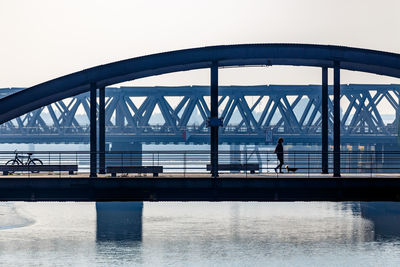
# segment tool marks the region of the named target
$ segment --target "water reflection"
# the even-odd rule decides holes
[[[356,243],[368,241],[373,241],[373,233],[370,222],[358,216],[354,216],[351,203],[258,203],[254,202],[244,203],[172,203],[146,203],[146,209],[144,219],[144,237],[146,241],[153,240],[160,242],[174,240],[175,245],[181,242],[186,244],[192,240],[194,245],[199,241],[209,243],[214,243],[213,239],[217,239],[219,244],[223,240],[235,245],[251,243],[261,245],[282,243],[293,244],[315,244],[323,242],[334,244]]]
[[[400,203],[390,202],[355,202],[351,203],[344,203],[330,204],[323,208],[319,203],[317,210],[325,210],[314,217],[310,212],[313,208],[309,209],[306,213],[298,213],[291,209],[292,205],[284,204],[279,208],[283,204],[275,203],[253,203],[251,208],[243,203],[228,203],[220,205],[210,204],[214,208],[220,209],[218,214],[207,214],[203,208],[196,209],[197,204],[184,205],[176,203],[168,203],[168,207],[174,208],[168,215],[161,212],[167,208],[162,204],[158,203],[148,204],[147,220],[147,228],[153,230],[147,234],[151,238],[157,231],[152,224],[163,222],[155,228],[167,230],[160,235],[165,236],[165,232],[176,233],[176,237],[185,239],[190,237],[185,235],[185,229],[188,224],[192,226],[188,232],[192,235],[193,228],[200,227],[212,221],[223,228],[223,221],[227,220],[230,230],[227,234],[235,243],[247,235],[262,237],[279,242],[285,242],[297,240],[301,242],[306,240],[314,242],[318,241],[345,242],[366,242],[390,238],[400,239]],[[97,218],[96,241],[142,241],[143,231],[143,202],[97,202],[96,206]],[[267,229],[263,227],[250,230],[252,225],[268,225]],[[178,217],[185,218],[181,228],[176,227],[181,223]],[[295,231],[291,231],[291,225],[294,221],[297,226]],[[323,234],[318,232],[319,224],[323,224]],[[222,215],[224,209],[227,213],[226,217]],[[171,214],[175,214],[165,221]],[[302,205],[302,209],[306,208]]]
[[[97,218],[96,239],[98,241],[142,241],[142,224],[143,202],[96,202],[96,209]]]
[[[362,202],[359,204],[361,215],[362,217],[372,222],[374,231],[374,240],[391,239],[400,239],[400,224],[399,226],[400,218],[400,203],[394,202]]]
[[[33,263],[45,265],[49,263],[59,266],[130,266],[134,265],[155,266],[283,266],[318,266],[333,262],[338,266],[370,266],[376,263],[386,266],[397,266],[400,255],[400,240],[397,229],[398,219],[395,207],[399,207],[398,203],[390,203],[386,209],[390,211],[382,214],[384,203],[374,204],[377,211],[373,213],[373,218],[363,205],[372,203],[292,202],[288,203],[266,202],[155,202],[137,203],[58,203],[54,202],[36,203],[21,202],[13,204],[20,215],[33,219],[34,223],[23,227],[0,230],[0,254],[1,266],[24,266]],[[0,218],[6,218],[15,214],[0,209]],[[381,238],[388,235],[392,237],[397,235],[397,239]]]

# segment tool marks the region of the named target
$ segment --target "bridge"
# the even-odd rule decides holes
[[[276,138],[281,136],[285,138],[286,143],[301,144],[321,144],[321,85],[261,85],[259,86],[219,86],[219,95],[218,108],[223,118],[223,124],[219,132],[219,144],[261,144],[276,143]],[[107,142],[112,144],[121,143],[177,143],[208,144],[210,140],[207,122],[211,110],[207,102],[210,90],[209,86],[193,86],[165,87],[157,86],[155,87],[136,87],[106,88],[105,119],[105,128],[107,135]],[[392,144],[397,142],[398,128],[400,85],[364,84],[341,85],[341,99],[349,103],[342,112],[341,125],[342,145],[375,144]],[[40,108],[9,121],[0,126],[0,142],[9,143],[89,143],[90,99],[88,92]],[[328,98],[329,135],[332,135],[333,111],[333,102]],[[0,89],[0,98],[24,90],[20,88]],[[390,108],[392,117],[385,120],[386,114],[381,114],[382,108]],[[328,95],[333,97],[333,88],[328,86]]]
[[[325,45],[293,44],[248,44],[207,47],[181,50],[139,57],[94,67],[42,83],[7,96],[0,99],[0,123],[5,123],[33,111],[44,107],[66,98],[89,92],[90,96],[89,116],[90,120],[90,178],[73,182],[61,180],[26,180],[3,182],[3,192],[21,196],[26,193],[34,200],[41,190],[45,190],[47,194],[66,193],[72,197],[72,192],[82,192],[85,196],[91,192],[95,200],[110,200],[103,193],[113,191],[125,195],[134,194],[139,199],[150,199],[154,194],[160,196],[164,192],[180,192],[183,200],[192,200],[191,194],[205,194],[203,200],[224,200],[222,196],[247,192],[253,196],[243,194],[242,200],[264,200],[268,198],[257,198],[257,193],[274,192],[274,197],[283,188],[286,193],[292,192],[296,195],[292,199],[323,200],[309,190],[324,192],[341,200],[357,198],[361,200],[368,195],[372,199],[398,199],[399,182],[394,178],[385,179],[359,178],[355,180],[347,180],[339,179],[341,175],[341,132],[346,130],[347,118],[352,121],[347,128],[350,134],[378,132],[388,135],[390,131],[379,117],[372,104],[378,104],[380,94],[361,94],[361,98],[351,97],[350,105],[356,105],[356,114],[350,118],[351,112],[345,113],[341,124],[340,107],[341,92],[340,69],[364,72],[400,78],[400,54],[365,49]],[[211,174],[213,178],[219,177],[219,133],[224,124],[225,116],[220,116],[218,108],[219,96],[218,69],[226,67],[255,66],[270,66],[273,65],[312,66],[321,68],[320,102],[309,104],[304,114],[320,107],[322,173],[328,173],[328,158],[329,125],[331,119],[333,142],[333,176],[337,177],[338,187],[335,181],[322,181],[310,179],[308,183],[300,179],[272,181],[261,179],[256,181],[240,179],[235,181],[206,178],[206,185],[198,187],[202,180],[182,179],[178,181],[161,179],[153,182],[144,182],[132,181],[141,189],[135,191],[128,181],[124,182],[96,179],[99,168],[101,174],[105,168],[106,120],[106,88],[111,85],[132,80],[161,74],[205,68],[210,69],[210,94],[209,113],[205,112],[203,121],[209,129]],[[295,125],[294,129],[286,129],[287,132],[303,131],[307,117],[298,119],[295,114],[291,114],[295,106],[289,101],[272,99],[270,105],[282,114],[281,126]],[[132,111],[143,116],[133,116],[128,123],[142,127],[150,115],[143,111],[149,111],[158,103],[162,112],[167,112],[172,120],[168,124],[179,130],[179,121],[186,120],[187,116],[179,117],[167,106],[162,107],[163,101],[149,99],[147,105],[137,112],[132,105]],[[244,113],[242,125],[247,128],[246,134],[258,131],[260,126],[265,125],[264,120],[253,120],[251,106],[245,105],[243,99],[232,100],[231,105],[240,106],[239,111]],[[333,103],[332,119],[329,118],[328,68],[333,68]],[[97,105],[97,94],[99,94],[99,107],[94,109]],[[200,106],[205,110],[207,106],[200,102]],[[199,106],[193,100],[191,105]],[[222,188],[232,188],[225,192]],[[394,100],[392,105],[398,109]],[[272,191],[266,188],[274,186]],[[51,188],[58,189],[52,193]],[[302,199],[301,194],[307,194]],[[311,120],[312,125],[316,117]],[[206,121],[204,117],[209,114]]]

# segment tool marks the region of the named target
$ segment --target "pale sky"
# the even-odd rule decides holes
[[[0,88],[9,87],[28,87],[44,81],[97,65],[158,52],[194,47],[224,44],[253,43],[279,43],[286,42],[342,45],[374,49],[400,53],[400,0],[338,0],[334,1],[310,0],[299,1],[253,0],[240,1],[228,0],[137,1],[131,0],[100,1],[14,0],[0,0],[0,35],[1,39],[0,60]],[[249,68],[225,69],[220,71],[220,84],[313,84],[320,83],[320,69],[300,67],[271,67],[269,68]],[[209,70],[198,70],[189,72],[164,75],[125,83],[131,85],[154,85],[209,84]],[[361,73],[342,71],[342,83],[400,83],[400,79]]]

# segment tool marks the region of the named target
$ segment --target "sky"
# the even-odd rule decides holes
[[[101,64],[154,53],[187,48],[214,45],[248,43],[304,43],[341,45],[373,49],[400,53],[400,20],[398,16],[400,0],[382,0],[378,1],[364,0],[306,0],[300,1],[252,0],[240,1],[230,0],[134,1],[116,0],[112,1],[40,0],[0,0],[0,88],[9,87],[28,87],[64,75]],[[298,67],[280,67],[274,66],[255,68],[229,68],[220,71],[220,84],[228,85],[265,84],[318,84],[321,80],[320,68]],[[209,84],[209,70],[205,69],[164,75],[127,82],[122,85],[172,85]],[[400,79],[354,72],[342,71],[342,83],[400,83]]]

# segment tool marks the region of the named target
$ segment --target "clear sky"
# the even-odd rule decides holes
[[[223,44],[292,42],[343,45],[389,51],[400,53],[400,0],[302,0],[289,0],[285,1],[269,0],[250,0],[242,1],[228,0],[136,1],[132,0],[96,1],[70,0],[66,1],[48,0],[0,0],[0,87],[27,87],[60,76],[90,67],[123,59],[159,52],[185,48]],[[292,67],[272,67],[268,68],[245,68],[221,70],[220,84],[299,84],[320,83],[320,70],[316,68]],[[209,70],[199,70],[190,72],[164,75],[135,81],[127,84],[139,85],[209,84]],[[400,79],[352,72],[342,72],[342,83],[400,83]]]

